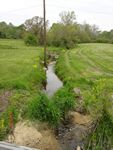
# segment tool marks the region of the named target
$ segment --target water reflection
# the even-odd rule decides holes
[[[46,92],[48,96],[53,96],[56,91],[63,86],[63,84],[60,79],[59,79],[55,73],[54,69],[55,63],[56,62],[51,62],[48,66],[48,70],[46,71],[47,81]]]

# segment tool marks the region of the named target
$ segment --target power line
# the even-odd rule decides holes
[[[77,8],[71,7],[66,7],[59,5],[54,4],[56,5],[53,4],[46,4],[47,7],[52,7],[66,9],[64,10],[68,9],[71,10],[75,10],[80,13],[80,12],[87,13],[101,14],[104,15],[113,15],[113,13],[111,12],[104,12],[98,11],[84,10],[86,9],[82,10],[84,9],[80,10],[75,9]],[[11,10],[4,12],[0,12],[1,13],[6,13],[4,14],[8,13],[11,13],[25,10],[35,8],[41,7],[40,8],[42,7],[42,4],[38,4],[40,5],[36,5],[28,7],[22,8]]]
[[[3,12],[0,12],[1,13],[10,13],[18,11],[25,10],[33,8],[42,7],[42,4],[38,4],[40,5],[36,5],[27,7],[16,9]]]

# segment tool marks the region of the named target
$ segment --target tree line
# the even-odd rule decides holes
[[[47,42],[48,46],[64,47],[68,49],[73,47],[77,45],[75,44],[82,43],[90,43],[94,42],[99,43],[97,42],[104,43],[113,43],[113,30],[109,31],[100,31],[98,27],[95,25],[88,25],[90,24],[83,22],[85,23],[81,24],[77,23],[75,14],[72,10],[71,12],[69,11],[67,12],[65,11],[60,13],[60,21],[56,23],[53,23],[51,27],[48,27],[49,22],[48,21],[46,22],[47,32]],[[43,32],[43,25],[44,21],[43,18],[36,16],[32,18],[25,21],[22,25],[18,26],[15,26],[11,23],[8,24],[4,22],[0,22],[0,38],[13,39],[24,39],[26,44],[29,45],[43,45],[44,41]]]

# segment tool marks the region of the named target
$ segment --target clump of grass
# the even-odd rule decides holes
[[[53,99],[55,105],[60,109],[62,118],[66,118],[66,116],[68,112],[69,111],[75,108],[76,100],[75,101],[75,96],[71,89],[69,88],[71,87],[64,86],[63,88],[58,91],[55,95]]]
[[[101,79],[96,81],[91,91],[89,92],[85,92],[84,99],[85,109],[86,107],[87,112],[91,114],[94,120],[97,120],[97,122],[96,129],[95,127],[93,134],[92,132],[89,138],[88,143],[86,150],[104,150],[111,149],[113,146],[113,134],[112,136],[113,130],[113,108],[112,110],[113,102],[112,96],[113,86],[113,80],[112,78],[110,79]]]
[[[103,111],[103,115],[96,128],[96,129],[89,137],[88,143],[85,149],[88,150],[110,150],[113,146],[113,125],[111,120],[109,116],[106,111]]]
[[[113,103],[112,95],[113,85],[112,87],[113,83],[113,79],[112,78],[110,79],[105,79],[107,78],[103,79],[103,78],[96,81],[95,82],[91,90],[87,91],[84,91],[83,96],[84,94],[84,106],[87,112],[91,114],[93,117],[97,119],[103,115],[103,110],[105,110],[111,117],[112,119],[113,117],[113,111],[112,107]]]
[[[48,122],[51,125],[57,125],[59,123],[60,119],[60,111],[58,107],[51,101],[49,100],[45,94],[40,93],[39,95],[31,100],[30,101],[28,104],[27,110],[29,118],[33,120],[36,120],[37,119],[44,122]]]
[[[27,113],[29,118],[33,120],[35,120],[37,119],[44,122],[48,122],[51,125],[57,126],[63,118],[64,119],[65,119],[68,111],[73,109],[74,107],[75,109],[75,99],[74,95],[69,88],[65,87],[61,89],[60,89],[52,99],[49,99],[46,95],[41,93],[36,97],[29,101],[27,109]]]

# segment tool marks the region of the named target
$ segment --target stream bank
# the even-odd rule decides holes
[[[43,128],[43,123],[41,122],[39,126],[37,121],[34,125],[32,125],[27,122],[24,123],[23,121],[16,125],[16,127],[14,131],[14,137],[15,135],[14,143],[16,143],[20,145],[23,145],[36,148],[40,148],[42,150],[74,150],[79,149],[76,147],[81,147],[81,150],[82,150],[82,147],[84,147],[90,126],[90,123],[89,116],[86,116],[76,112],[75,110],[74,112],[70,112],[69,117],[67,120],[62,121],[58,127],[55,131],[57,130],[58,131],[54,133],[54,130],[47,126],[44,126]],[[59,79],[55,73],[54,66],[55,68],[55,62],[51,62],[48,66],[48,70],[46,71],[47,79],[46,91],[45,91],[48,96],[48,97],[52,97],[59,88],[63,87],[63,84]],[[60,101],[60,96],[59,99]],[[39,127],[34,127],[37,126]]]
[[[86,139],[89,134],[90,133],[92,128],[91,127],[91,123],[92,123],[90,118],[88,117],[90,116],[79,114],[81,113],[74,112],[70,112],[69,118],[60,124],[58,128],[56,129],[55,134],[56,132],[56,137],[58,141],[59,145],[60,143],[61,150],[76,150],[78,146],[82,149],[81,150],[83,149],[85,144],[86,144]],[[48,68],[46,72],[47,80],[46,90],[46,94],[50,97],[54,95],[56,91],[62,87],[63,87],[63,83],[62,82],[55,73],[54,67],[56,62],[54,61],[50,63],[49,62]]]
[[[90,133],[91,133],[92,129],[92,123],[91,119],[88,115],[84,115],[74,111],[69,113],[69,118],[68,120],[64,120],[66,121],[60,125],[57,132],[58,140],[60,144],[62,150],[79,150],[76,148],[80,147],[80,150],[83,150],[87,142],[87,138]]]

